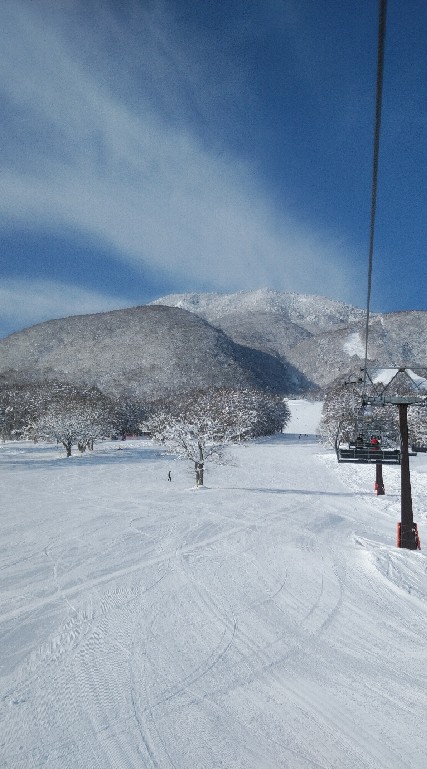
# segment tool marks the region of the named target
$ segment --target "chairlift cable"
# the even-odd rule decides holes
[[[368,280],[366,315],[365,348],[365,354],[362,390],[362,409],[366,402],[367,378],[372,383],[367,371],[369,328],[372,276],[373,253],[378,181],[378,174],[383,82],[387,0],[379,0],[377,65],[375,111],[373,153],[371,203],[369,241]],[[337,453],[338,461],[365,463],[374,463],[383,462],[395,464],[400,463],[400,449],[388,449],[382,446],[382,440],[379,445],[375,434],[375,446],[367,445],[362,440],[362,446],[357,446],[357,438],[353,444],[349,443],[348,449],[337,447]],[[358,436],[360,432],[360,418],[366,417],[364,410],[358,412],[356,423]],[[379,433],[377,425],[375,432]]]
[[[399,408],[399,419],[401,443],[401,449],[387,450],[383,447],[375,446],[375,459],[371,456],[369,450],[363,450],[363,456],[355,445],[346,449],[337,450],[338,461],[362,462],[367,463],[374,461],[377,469],[376,482],[377,493],[384,493],[382,474],[378,475],[378,465],[384,462],[397,463],[401,465],[401,520],[397,527],[397,547],[412,550],[421,549],[417,523],[414,523],[411,490],[408,443],[409,438],[407,416],[408,404],[419,402],[417,398],[399,397],[383,398],[382,405],[386,403],[395,403]],[[376,97],[373,163],[368,276],[364,372],[362,402],[375,403],[374,399],[367,399],[366,392],[370,303],[371,296],[372,266],[378,175],[378,167],[382,98],[386,20],[386,0],[380,0],[379,9]],[[380,492],[380,480],[382,488]]]
[[[363,386],[363,396],[366,392],[369,325],[372,278],[373,251],[377,196],[379,152],[383,85],[384,59],[386,24],[386,18],[387,0],[380,0],[379,9],[378,38],[377,65],[374,141],[372,176],[372,184],[370,226],[368,267],[368,278],[365,337],[365,352]]]

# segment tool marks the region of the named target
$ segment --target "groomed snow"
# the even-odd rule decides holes
[[[322,412],[323,402],[310,402],[303,399],[291,399],[287,401],[290,412],[290,419],[284,430],[285,434],[316,436],[319,432],[319,428]]]
[[[182,769],[257,768],[421,769],[426,763],[425,715],[427,711],[426,648],[427,563],[424,553],[395,549],[395,533],[399,512],[399,467],[384,467],[386,497],[373,494],[374,467],[337,465],[334,455],[316,443],[280,436],[232,448],[233,465],[207,468],[205,489],[195,490],[190,466],[160,455],[149,441],[98,444],[94,453],[65,459],[56,446],[9,444],[0,446],[1,532],[1,707],[0,766],[15,769],[118,769],[154,767]],[[414,507],[423,545],[426,534],[427,457],[411,458]]]

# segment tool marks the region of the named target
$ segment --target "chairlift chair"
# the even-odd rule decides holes
[[[401,456],[400,448],[391,448],[383,446],[383,437],[381,425],[372,416],[372,410],[362,406],[356,413],[355,425],[352,439],[346,444],[336,443],[336,450],[338,462],[342,462],[364,464],[376,464],[380,463],[391,464],[400,464]]]
[[[380,463],[389,464],[400,464],[401,458],[401,454],[400,449],[385,448],[378,444],[371,445],[367,444],[360,446],[351,443],[347,446],[339,444],[337,447],[337,456],[338,462],[342,462],[364,464],[376,464]]]

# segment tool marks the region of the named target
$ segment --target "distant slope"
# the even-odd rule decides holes
[[[283,432],[287,434],[312,435],[318,435],[323,406],[323,402],[312,402],[302,399],[291,399],[287,402],[291,414],[290,419]]]
[[[281,392],[307,387],[307,382],[292,367],[263,351],[250,349],[230,340],[223,331],[214,328],[203,319],[194,314],[181,309],[156,305],[48,321],[12,335],[0,341],[0,375],[10,378],[39,381],[57,379],[80,384],[96,384],[103,392],[152,397],[179,390],[212,386],[250,386]]]
[[[157,300],[163,304],[181,307],[196,313],[227,333],[235,341],[270,353],[291,364],[309,380],[322,387],[350,369],[360,367],[364,361],[365,337],[365,311],[344,303],[317,296],[264,290],[227,294],[180,294],[167,296]],[[389,366],[409,365],[416,369],[427,365],[427,312],[414,311],[384,314],[371,314],[368,353],[369,362]]]

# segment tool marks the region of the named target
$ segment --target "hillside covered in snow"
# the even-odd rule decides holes
[[[291,364],[310,381],[321,387],[364,362],[366,310],[323,297],[262,289],[257,291],[228,294],[178,294],[160,298],[156,303],[179,307],[196,313],[224,331],[235,341],[270,353]],[[383,314],[371,313],[368,355],[370,364],[394,367],[406,365],[415,369],[427,366],[427,312],[414,311]]]
[[[241,388],[250,387],[283,393],[307,388],[310,384],[294,368],[267,352],[242,345],[233,341],[221,330],[214,327],[198,316],[185,310],[163,306],[144,306],[129,309],[49,321],[14,334],[0,341],[0,376],[5,381],[42,381],[57,380],[79,385],[95,385],[107,394],[153,398],[181,390],[224,386]]]
[[[13,334],[0,341],[0,381],[42,381],[55,379],[81,385],[96,385],[106,393],[144,397],[156,397],[179,390],[220,386],[256,387],[289,394],[303,393],[325,387],[339,376],[359,369],[364,361],[365,339],[365,315],[364,310],[322,297],[261,290],[234,294],[184,294],[163,297],[150,305],[49,321]],[[371,367],[389,367],[408,366],[418,374],[424,374],[427,366],[427,311],[371,315],[368,355]]]

